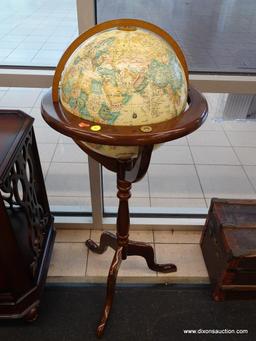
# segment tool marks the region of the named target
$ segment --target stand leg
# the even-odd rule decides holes
[[[100,254],[104,253],[107,249],[109,247],[110,247],[115,250],[116,250],[117,246],[117,242],[116,237],[113,233],[106,231],[104,231],[101,236],[99,245],[94,242],[93,240],[89,239],[85,242],[86,246],[93,252]]]
[[[115,287],[118,271],[122,261],[122,253],[123,247],[118,247],[116,251],[113,259],[111,264],[108,276],[107,287],[106,299],[101,319],[97,329],[97,336],[100,337],[103,335],[107,320],[112,306],[114,294]]]
[[[159,264],[155,262],[155,259],[154,250],[152,246],[148,244],[144,243],[130,241],[128,242],[127,251],[127,256],[132,255],[136,255],[144,257],[146,261],[148,266],[151,270],[166,273],[172,272],[176,272],[177,271],[177,267],[173,264]]]

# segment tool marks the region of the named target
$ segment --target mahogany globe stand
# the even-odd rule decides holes
[[[59,88],[62,72],[66,64],[73,53],[82,43],[95,34],[114,27],[125,30],[136,27],[151,31],[160,36],[172,47],[183,68],[187,84],[189,84],[187,64],[182,51],[174,39],[167,33],[155,25],[137,19],[118,19],[96,25],[76,38],[67,49],[58,63],[54,76],[52,90],[45,95],[42,101],[42,114],[47,123],[56,130],[72,138],[80,147],[85,152],[108,169],[116,173],[119,203],[116,228],[116,235],[109,232],[102,232],[99,245],[90,239],[85,242],[91,251],[101,254],[109,247],[113,248],[115,252],[110,268],[107,283],[107,295],[101,319],[97,329],[97,335],[102,337],[112,304],[116,280],[121,262],[129,256],[136,255],[144,257],[149,268],[154,271],[163,272],[173,272],[177,270],[175,264],[156,264],[154,250],[148,243],[129,241],[129,209],[128,202],[132,183],[140,180],[146,173],[149,165],[152,151],[155,144],[166,142],[182,137],[194,131],[203,123],[207,116],[207,104],[203,96],[190,86],[188,93],[188,108],[177,117],[160,123],[135,126],[121,126],[101,124],[82,119],[65,111],[59,101]],[[138,156],[133,159],[123,160],[104,156],[88,148],[83,142],[116,146],[138,146]]]
[[[87,247],[92,251],[99,254],[104,253],[108,247],[114,248],[115,252],[108,274],[106,299],[101,319],[97,329],[97,336],[102,336],[109,315],[113,300],[115,286],[118,272],[121,262],[129,256],[137,255],[144,257],[149,268],[154,271],[163,272],[173,272],[177,270],[175,264],[157,264],[155,260],[154,249],[148,244],[129,240],[129,210],[128,201],[130,197],[131,184],[141,179],[147,171],[150,161],[152,151],[154,144],[170,141],[184,136],[194,131],[203,123],[207,116],[207,104],[205,98],[196,90],[190,86],[188,94],[188,108],[179,116],[164,122],[145,126],[113,126],[101,124],[100,130],[96,131],[92,128],[100,124],[85,120],[65,112],[58,100],[58,90],[55,85],[43,98],[41,107],[43,116],[45,120],[51,127],[64,134],[70,137],[77,143],[79,147],[97,161],[110,170],[117,174],[117,183],[119,203],[116,228],[117,230],[116,235],[109,232],[103,232],[101,236],[99,245],[90,239],[86,241]],[[83,141],[107,145],[128,146],[139,146],[139,151],[136,159],[121,160],[104,156],[90,149],[83,144]]]

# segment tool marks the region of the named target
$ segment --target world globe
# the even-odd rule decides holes
[[[123,26],[109,28],[92,35],[78,46],[68,60],[63,69],[59,86],[60,90],[60,103],[68,113],[78,116],[82,119],[88,120],[100,125],[101,124],[125,126],[146,126],[166,121],[181,114],[186,107],[188,86],[184,67],[176,52],[176,42],[173,44],[162,36],[147,28],[132,26],[133,27]],[[138,154],[138,146],[115,146],[95,144],[81,141],[87,147],[105,156],[122,159],[135,158]]]

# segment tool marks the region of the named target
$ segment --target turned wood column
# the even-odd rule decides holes
[[[123,246],[122,259],[126,259],[127,255],[127,247],[129,239],[130,216],[129,211],[129,205],[128,201],[131,196],[131,192],[130,191],[132,186],[129,181],[124,180],[125,174],[125,167],[127,167],[127,162],[120,162],[119,167],[117,174],[117,196],[119,200],[119,203],[117,217],[117,230],[116,234],[117,238],[117,243],[119,246]]]

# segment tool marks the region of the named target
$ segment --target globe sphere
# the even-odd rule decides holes
[[[147,125],[166,121],[181,114],[185,109],[187,102],[187,83],[185,71],[172,45],[161,36],[150,30],[139,27],[114,27],[95,34],[83,42],[71,55],[63,70],[60,83],[60,101],[65,110],[72,114],[95,123],[122,126]],[[138,146],[109,146],[83,142],[88,148],[106,156],[124,159],[137,157],[138,152]]]

